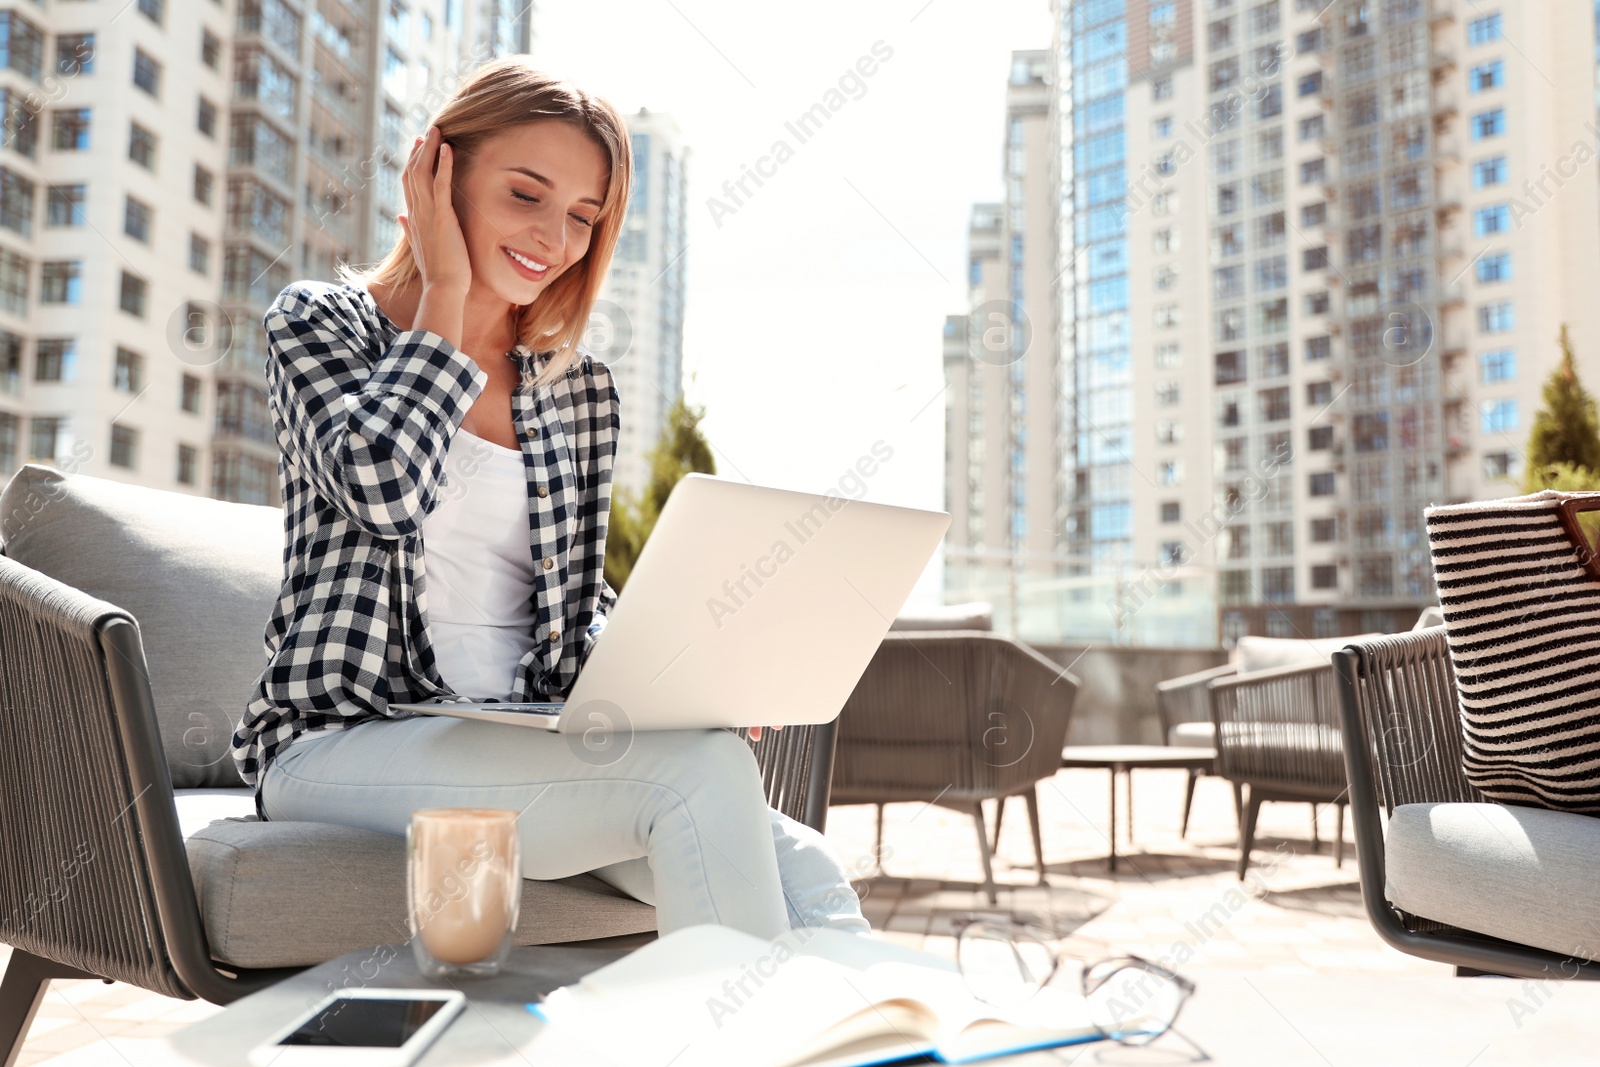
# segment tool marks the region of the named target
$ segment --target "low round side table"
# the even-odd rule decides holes
[[[1209,771],[1217,757],[1215,748],[1133,744],[1129,745],[1106,745],[1068,746],[1063,749],[1061,767],[1066,768],[1104,769],[1110,771],[1110,818],[1108,868],[1113,873],[1117,868],[1116,835],[1117,819],[1116,781],[1119,774],[1127,776],[1127,821],[1131,843],[1133,794],[1131,771],[1143,768],[1162,768]]]

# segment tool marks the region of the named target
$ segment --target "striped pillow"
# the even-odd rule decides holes
[[[1570,495],[1548,489],[1531,495],[1424,509],[1429,545],[1460,702],[1465,778],[1490,800],[1600,815],[1600,581],[1585,569],[1583,552],[1565,528],[1558,508]]]

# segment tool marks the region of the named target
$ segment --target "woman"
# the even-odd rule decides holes
[[[819,833],[768,807],[750,747],[727,729],[643,732],[600,757],[566,734],[444,717],[390,718],[387,705],[433,699],[559,700],[571,686],[616,596],[601,576],[619,420],[617,394],[607,368],[577,347],[620,233],[634,172],[628,132],[613,106],[508,56],[477,69],[414,144],[404,171],[403,237],[371,273],[341,269],[342,284],[303,280],[285,288],[263,318],[269,341],[265,370],[278,444],[286,526],[285,584],[265,634],[268,662],[233,740],[233,754],[264,818],[330,821],[403,834],[413,810],[444,805],[518,809],[525,877],[551,879],[589,871],[656,907],[661,933],[694,923],[722,923],[768,939],[797,925],[871,932],[837,858]]]

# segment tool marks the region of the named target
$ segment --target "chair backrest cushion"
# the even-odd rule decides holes
[[[0,493],[0,534],[6,554],[25,565],[129,611],[138,624],[168,765],[175,788],[243,785],[229,752],[231,736],[266,662],[263,633],[282,584],[283,525],[281,508],[227,502],[61,471],[45,465],[26,464]]]
[[[1332,654],[1354,641],[1383,635],[1374,633],[1354,636],[1315,639],[1239,636],[1235,649],[1235,664],[1240,674],[1292,666],[1306,666],[1322,663],[1331,663]]]
[[[992,606],[987,602],[977,601],[923,609],[903,613],[896,617],[891,626],[893,631],[993,630]]]

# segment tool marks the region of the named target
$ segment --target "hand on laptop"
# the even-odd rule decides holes
[[[749,736],[752,741],[759,741],[764,728],[759,726],[750,727],[750,732]],[[774,730],[781,730],[783,726],[772,726],[767,728]]]

